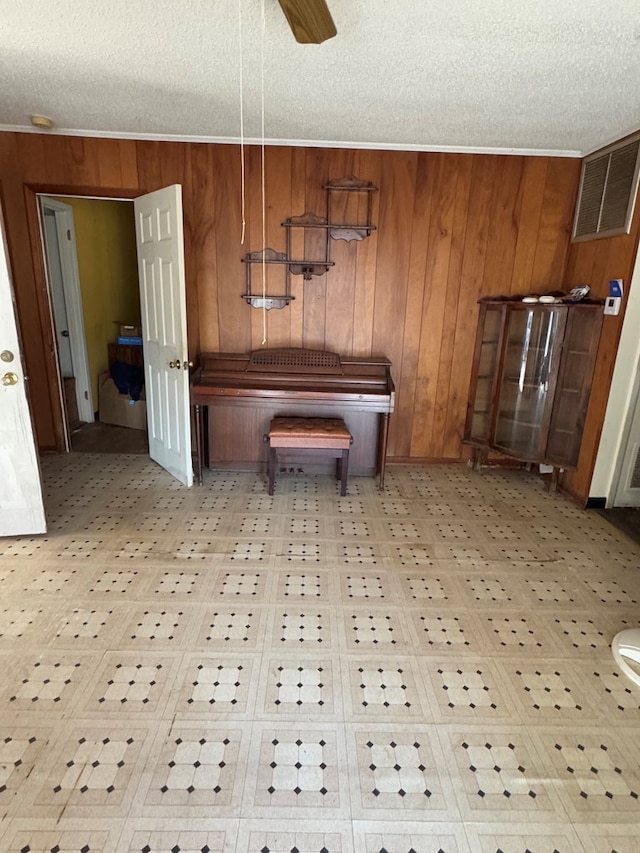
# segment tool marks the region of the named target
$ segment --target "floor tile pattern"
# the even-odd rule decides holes
[[[143,455],[73,454],[42,459],[49,533],[0,541],[0,849],[13,853],[449,853],[637,853],[640,848],[640,690],[617,670],[609,646],[618,630],[640,626],[640,548],[599,515],[582,511],[530,473],[496,468],[478,474],[463,466],[390,466],[383,494],[373,478],[350,478],[349,495],[340,498],[335,479],[291,469],[279,474],[277,495],[268,496],[264,478],[253,473],[205,471],[205,485],[186,490]]]

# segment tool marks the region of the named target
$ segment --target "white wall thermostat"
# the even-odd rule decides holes
[[[615,315],[619,314],[623,293],[623,283],[622,279],[617,279],[609,281],[609,296],[605,299],[604,314],[607,315]]]

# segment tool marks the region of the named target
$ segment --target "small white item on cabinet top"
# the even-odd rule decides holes
[[[583,299],[587,296],[590,291],[590,287],[587,285],[582,285],[573,288],[569,293],[567,297],[569,301],[579,301]]]
[[[536,295],[530,295],[522,298],[522,302],[530,304],[539,302],[539,297]]]

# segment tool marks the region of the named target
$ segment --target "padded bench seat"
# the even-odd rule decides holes
[[[338,418],[275,417],[271,420],[268,434],[265,438],[269,444],[268,476],[269,480],[268,492],[271,496],[274,492],[276,470],[278,462],[278,450],[293,449],[326,450],[337,457],[337,475],[341,482],[341,496],[346,495],[348,474],[349,449],[353,439],[344,422]]]

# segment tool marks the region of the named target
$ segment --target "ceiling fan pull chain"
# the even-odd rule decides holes
[[[244,120],[243,74],[243,41],[242,18],[242,4],[243,0],[238,0],[238,21],[239,43],[239,73],[240,127],[241,195],[241,217],[242,221],[241,240],[241,245],[245,244],[246,224],[246,197],[245,174]]]
[[[265,0],[262,0],[261,6],[262,20],[261,45],[261,191],[262,213],[262,246],[266,247],[266,205],[265,188],[266,184],[265,177],[265,87],[264,83],[265,77],[265,68],[264,51],[266,25],[265,10]],[[262,288],[263,306],[262,310],[263,330],[262,346],[267,344],[267,321],[266,298],[266,265],[263,254],[262,273]]]

